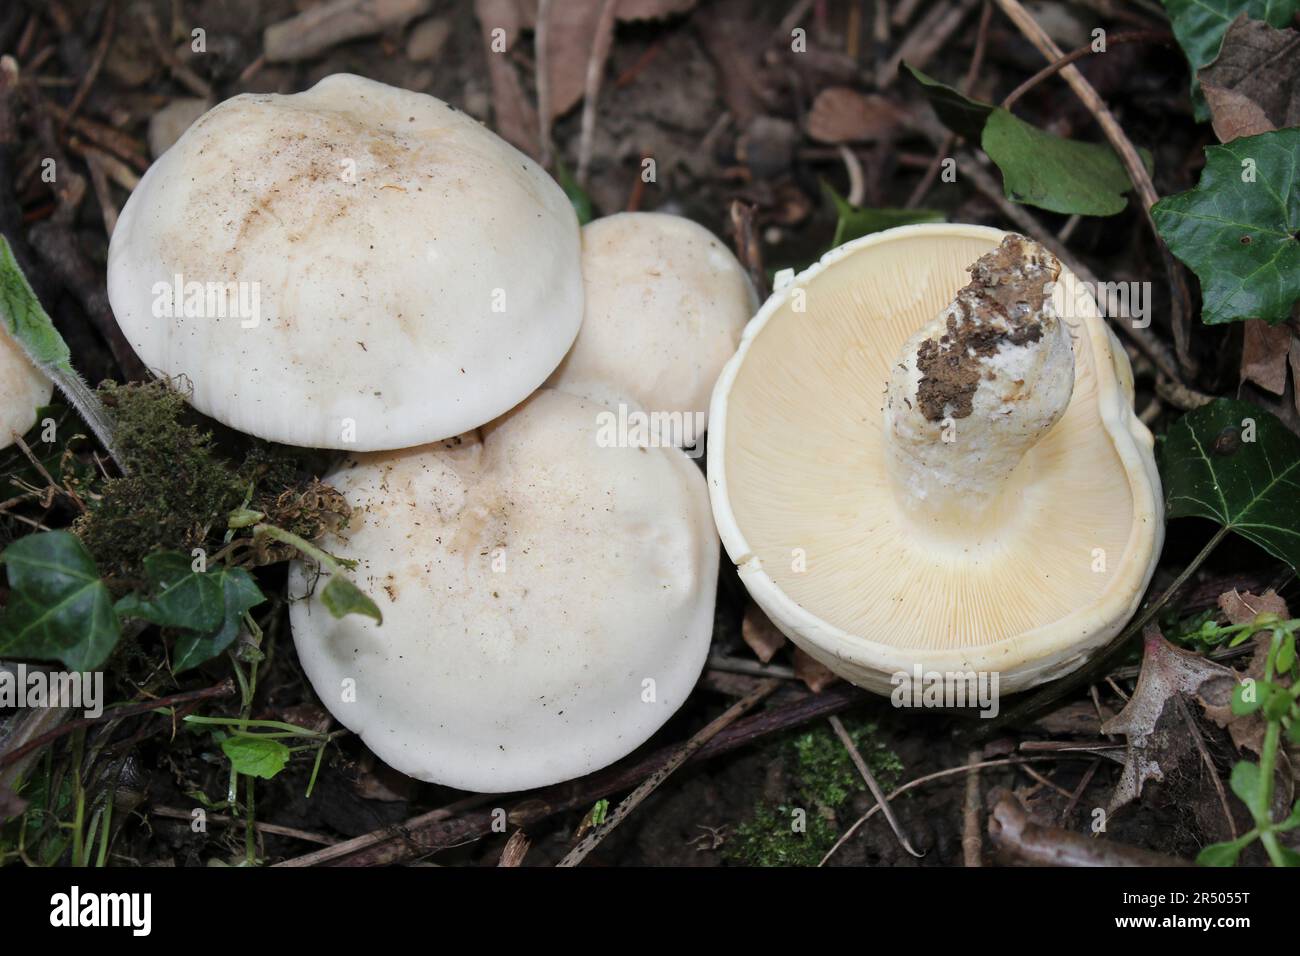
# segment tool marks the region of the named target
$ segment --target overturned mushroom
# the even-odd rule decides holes
[[[586,315],[575,343],[547,384],[615,408],[626,402],[638,413],[650,416],[651,440],[672,445],[694,445],[707,426],[708,403],[719,372],[734,352],[744,327],[758,305],[751,283],[735,256],[710,231],[686,218],[660,213],[621,213],[593,221],[582,229],[582,264]]]
[[[535,787],[581,775],[606,765],[640,745],[683,703],[703,667],[712,631],[718,549],[701,472],[682,452],[674,448],[600,447],[592,437],[599,405],[545,388],[505,417],[471,434],[429,446],[352,458],[328,479],[355,507],[350,527],[325,545],[361,562],[355,576],[383,609],[383,625],[354,615],[336,620],[322,605],[314,568],[298,563],[291,572],[291,594],[315,593],[291,605],[291,622],[300,661],[323,703],[386,763],[411,776],[468,790],[495,792]]]
[[[947,674],[996,673],[1006,693],[1070,672],[1117,633],[1136,608],[1153,571],[1164,529],[1151,435],[1133,414],[1129,364],[1086,289],[1045,250],[1024,238],[977,226],[939,225],[892,229],[842,246],[775,294],[756,316],[713,394],[709,489],[722,539],[752,595],[784,633],[827,666],[860,685],[884,694],[920,670]]]
[[[546,379],[574,340],[582,315],[578,225],[564,193],[535,163],[466,115],[437,99],[340,73],[295,96],[241,94],[206,113],[150,168],[122,212],[109,252],[108,287],[113,310],[129,342],[151,369],[188,378],[197,409],[241,431],[292,444],[353,450],[391,449],[447,438],[489,421],[524,399]]]

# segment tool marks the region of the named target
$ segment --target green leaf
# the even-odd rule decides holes
[[[150,600],[131,593],[116,604],[119,616],[139,618],[161,626],[183,630],[176,643],[172,671],[178,674],[211,659],[226,649],[237,638],[241,617],[250,609],[266,600],[250,574],[245,569],[220,567],[201,572],[194,571],[190,557],[174,552],[160,552],[144,558],[145,571],[157,595]]]
[[[349,614],[357,614],[369,617],[382,625],[382,613],[373,600],[341,574],[336,573],[331,575],[321,594],[321,601],[334,618],[341,618]]]
[[[1231,841],[1212,844],[1205,846],[1198,855],[1196,861],[1199,865],[1211,867],[1230,867],[1235,865],[1242,850],[1256,838],[1256,834],[1252,833]]]
[[[896,209],[890,208],[876,209],[857,207],[842,197],[828,184],[823,181],[822,188],[835,206],[837,214],[837,224],[832,244],[835,247],[857,238],[897,226],[920,223],[943,222],[945,217],[941,211],[923,209]]]
[[[1108,216],[1121,212],[1127,204],[1124,194],[1132,188],[1131,181],[1120,159],[1108,144],[1080,142],[1059,137],[1019,119],[1004,109],[973,99],[907,65],[907,70],[920,86],[943,123],[955,133],[981,145],[1003,174],[1005,195],[1011,200],[1065,214]],[[1150,170],[1153,158],[1143,149],[1140,154]]]
[[[558,181],[573,207],[580,226],[590,223],[594,217],[593,205],[588,194],[576,180],[562,161],[557,161],[556,172]]]
[[[1226,399],[1220,399],[1186,414],[1170,429],[1160,455],[1168,518],[1196,516],[1214,519],[1300,571],[1300,440],[1271,414],[1249,403]]]
[[[65,395],[120,467],[126,471],[114,442],[114,424],[94,391],[89,388],[72,366],[69,349],[40,303],[15,258],[7,240],[0,235],[0,320],[8,332],[31,360]]]
[[[1006,198],[1059,213],[1109,217],[1123,211],[1127,202],[1124,194],[1133,187],[1128,173],[1109,144],[1089,143],[1065,139],[1040,129],[999,108],[990,113],[982,135],[982,148],[1002,171]],[[1150,156],[1143,151],[1143,160],[1150,167]]]
[[[10,595],[0,623],[0,656],[59,660],[71,670],[96,670],[108,657],[120,638],[120,627],[109,592],[88,552],[79,539],[67,531],[49,531],[26,536],[10,544],[0,557],[7,566]]]
[[[1196,188],[1160,200],[1151,208],[1156,227],[1172,252],[1198,275],[1202,289],[1202,318],[1208,325],[1257,317],[1275,324],[1286,319],[1300,296],[1300,148],[1300,128],[1285,128],[1206,148],[1206,163]]]
[[[41,367],[52,366],[71,370],[70,351],[44,310],[19,266],[7,241],[0,235],[0,312],[6,331],[16,339],[33,362]]]
[[[278,740],[261,737],[231,736],[221,741],[221,748],[231,762],[233,769],[239,773],[263,779],[271,779],[281,771],[290,759],[290,749]]]
[[[1262,699],[1267,693],[1267,686],[1252,680],[1247,683],[1240,683],[1234,688],[1231,701],[1231,710],[1234,715],[1241,716],[1246,716],[1256,711],[1261,707]]]
[[[996,109],[992,105],[968,97],[957,90],[904,63],[905,70],[919,85],[940,120],[948,129],[973,143],[980,140],[987,118]]]
[[[1234,765],[1230,777],[1230,786],[1234,794],[1248,806],[1253,806],[1258,797],[1261,784],[1260,767],[1256,764],[1245,761],[1240,761]]]
[[[1252,19],[1265,21],[1275,28],[1285,27],[1300,10],[1300,0],[1162,0],[1171,22],[1172,29],[1191,67],[1191,94],[1197,120],[1208,120],[1209,112],[1198,81],[1198,72],[1218,57],[1224,36],[1233,20],[1243,14]]]
[[[1291,671],[1297,661],[1296,646],[1296,634],[1292,632],[1284,635],[1279,646],[1275,663],[1276,670],[1280,674],[1285,674]]]
[[[1279,832],[1286,832],[1300,827],[1300,800],[1297,800],[1293,806],[1291,811],[1287,818],[1273,828]]]
[[[245,569],[235,568],[211,572],[220,576],[223,604],[223,620],[219,627],[209,633],[187,632],[177,639],[173,661],[173,672],[179,674],[219,655],[234,642],[239,632],[241,619],[248,610],[267,600],[251,576]]]

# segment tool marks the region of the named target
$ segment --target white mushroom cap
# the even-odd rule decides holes
[[[291,444],[365,451],[403,447],[453,436],[490,420],[517,404],[546,379],[574,339],[582,316],[578,226],[565,194],[535,163],[469,117],[435,98],[340,73],[297,95],[239,95],[207,112],[150,168],[123,211],[110,246],[108,284],[113,309],[127,338],[147,365],[170,376],[187,375],[197,409],[244,432]],[[212,303],[189,294],[210,284],[240,283]],[[177,275],[189,287],[168,316]]]
[[[757,308],[757,299],[747,274],[730,250],[708,230],[688,219],[661,213],[621,213],[589,222],[582,230],[582,268],[585,297],[585,318],[575,343],[547,385],[611,406],[624,402],[647,413],[699,415],[701,432],[706,427],[710,396],[720,370],[734,352],[745,324]],[[659,439],[675,445],[684,442],[657,429]],[[700,436],[690,433],[679,436],[691,445]],[[665,417],[659,420],[669,425],[679,420]]]
[[[477,434],[400,452],[356,456],[328,479],[356,508],[349,530],[324,547],[362,562],[353,579],[378,601],[384,624],[357,616],[333,619],[316,596],[291,604],[291,622],[299,657],[322,702],[385,762],[412,777],[469,790],[496,792],[535,787],[589,773],[625,755],[646,740],[683,703],[702,669],[710,643],[719,550],[701,472],[681,451],[672,448],[600,447],[594,438],[600,407],[577,397],[546,389]],[[300,595],[312,587],[314,572],[298,563],[291,569],[291,594]],[[355,682],[355,701],[343,697],[348,680]]]
[[[23,436],[36,422],[37,409],[50,403],[53,388],[52,382],[36,367],[8,333],[0,330],[0,450],[14,444],[14,435]]]
[[[1007,234],[979,226],[939,224],[891,229],[841,246],[773,295],[747,328],[738,353],[721,375],[713,400],[708,469],[711,498],[721,537],[752,597],[785,634],[835,672],[872,691],[890,694],[899,675],[997,673],[1003,694],[1069,673],[1118,632],[1135,611],[1153,572],[1163,538],[1162,504],[1151,435],[1134,414],[1129,362],[1083,284],[1062,269],[1042,318],[1042,338],[1017,344],[1008,337],[980,364],[969,416],[961,417],[950,398],[941,402],[944,421],[911,417],[904,399],[916,403],[918,343],[943,335],[931,320],[946,316],[971,264],[1000,246]],[[947,426],[953,441],[925,448],[914,468],[906,465],[909,428],[939,443]],[[1073,383],[1061,363],[1066,351],[1057,322],[1072,339]],[[942,455],[955,456],[950,469],[935,466]]]

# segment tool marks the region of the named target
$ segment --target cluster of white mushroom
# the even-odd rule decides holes
[[[694,441],[703,423],[712,386],[757,304],[740,264],[709,231],[679,217],[622,213],[581,229],[566,195],[539,166],[469,117],[435,98],[340,74],[297,95],[239,95],[204,114],[149,170],[123,210],[109,252],[109,297],[126,338],[153,371],[189,379],[194,407],[231,427],[271,440],[349,453],[327,480],[353,503],[354,520],[324,547],[359,562],[358,583],[377,599],[385,621],[331,616],[318,600],[321,569],[299,563],[291,571],[291,622],[300,661],[323,703],[390,765],[417,778],[479,791],[508,791],[563,780],[597,769],[639,746],[683,703],[702,669],[712,632],[719,550],[702,473],[677,443]],[[602,427],[640,418],[652,426],[641,431]]]
[[[1075,669],[1133,614],[1159,556],[1163,518],[1150,434],[1133,414],[1133,382],[1126,358],[1086,291],[1047,251],[1023,238],[978,226],[907,226],[848,243],[779,288],[746,327],[757,301],[739,262],[708,231],[674,216],[623,213],[580,227],[563,192],[537,165],[462,113],[433,98],[341,74],[295,96],[238,96],[207,113],[149,170],[122,213],[109,253],[109,297],[128,340],[152,369],[191,381],[195,407],[228,425],[267,439],[349,452],[330,480],[355,506],[354,521],[326,546],[356,560],[386,619],[333,618],[313,594],[321,568],[294,566],[291,619],[300,660],[324,704],[390,765],[418,778],[488,792],[536,786],[593,771],[641,745],[684,700],[701,671],[711,638],[719,546],[708,511],[754,600],[802,648],[851,681],[885,694],[923,668],[946,674],[999,673],[1006,693]],[[708,487],[683,447],[695,448],[711,416]]]

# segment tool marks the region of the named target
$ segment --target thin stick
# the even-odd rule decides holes
[[[1206,768],[1215,788],[1221,808],[1229,828],[1231,839],[1235,840],[1239,835],[1218,770],[1207,748],[1201,732],[1181,695],[1175,693],[1174,697],[1181,716],[1189,729],[1202,761]]]
[[[1169,278],[1174,287],[1172,324],[1175,341],[1175,350],[1181,367],[1191,375],[1195,373],[1195,364],[1190,354],[1190,319],[1187,308],[1187,287],[1184,277],[1156,228],[1150,209],[1158,199],[1152,180],[1138,152],[1100,96],[1075,65],[1069,64],[1061,68],[1060,73],[1099,124],[1127,171],[1143,207],[1143,212],[1164,260]],[[1018,0],[994,0],[1026,38],[1050,61],[1064,56],[1061,50]]]
[[[977,868],[982,866],[982,838],[983,830],[980,811],[981,797],[981,775],[977,769],[967,775],[964,800],[962,850],[964,867]],[[977,748],[968,752],[968,761],[974,763],[979,761],[980,752]]]
[[[618,0],[605,0],[598,19],[591,53],[587,63],[584,90],[584,102],[581,120],[578,163],[576,176],[579,184],[586,187],[592,153],[597,105],[614,30]]]
[[[332,838],[300,829],[256,821],[254,825],[258,832],[286,837],[327,846],[335,845],[338,841]],[[155,807],[150,810],[151,815],[168,819],[189,821],[193,819],[193,812],[182,808],[162,807]],[[206,822],[223,825],[247,826],[247,821],[243,819],[236,819],[224,814],[206,814]]]
[[[105,720],[124,718],[186,703],[230,696],[234,693],[234,682],[227,679],[216,685],[199,690],[181,693],[167,697],[145,701],[106,710],[96,718],[83,718],[68,722],[55,729],[36,737],[19,747],[0,755],[0,770],[26,755],[76,730],[87,728]]]
[[[1071,64],[1096,52],[1091,42],[1073,50],[1050,63],[1017,87],[1003,100],[1002,107],[1009,110],[1028,92],[1045,80]],[[1136,42],[1167,43],[1173,42],[1173,35],[1166,31],[1130,31],[1113,34],[1106,38],[1107,50],[1111,45]]]
[[[1063,827],[1068,821],[1071,814],[1089,785],[1101,763],[1102,758],[1097,757],[1091,763],[1075,789],[1061,815],[1060,822]]]
[[[1041,762],[1058,759],[1054,757],[1009,757],[964,765],[935,772],[915,779],[904,784],[886,796],[885,803],[891,802],[897,797],[910,790],[938,779],[979,770],[984,768],[1025,764],[1031,762]],[[874,805],[842,835],[820,861],[818,866],[824,866],[831,856],[872,816],[885,805],[879,802]]]
[[[839,717],[834,715],[828,718],[832,728],[848,752],[852,761],[881,808],[890,827],[901,846],[914,857],[920,858],[924,855],[916,850],[905,835],[884,794]]]
[[[551,113],[551,98],[549,68],[550,57],[549,44],[551,0],[538,0],[534,39],[535,55],[535,75],[537,92],[540,151],[539,161],[543,168],[550,168],[552,158]]]
[[[734,704],[725,712],[694,735],[656,771],[648,777],[624,799],[604,823],[596,827],[558,863],[557,867],[574,867],[580,864],[590,852],[677,769],[706,743],[772,693],[781,685],[779,680],[767,680],[752,692]]]
[[[508,839],[499,859],[498,866],[506,868],[522,866],[523,861],[531,845],[531,842],[524,830],[520,829],[513,832]]]
[[[93,85],[102,67],[114,37],[117,9],[116,2],[110,2],[105,12],[103,21],[100,27],[100,37],[93,54],[91,62],[77,89],[67,109],[67,114],[60,124],[60,135],[62,135],[69,121],[76,115]]]

